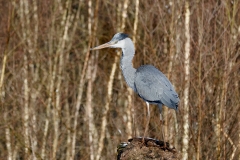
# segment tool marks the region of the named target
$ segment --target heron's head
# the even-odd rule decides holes
[[[114,36],[110,41],[106,43],[93,48],[91,48],[91,50],[95,50],[105,48],[123,48],[125,44],[126,39],[129,39],[128,35],[124,33],[118,33],[114,35]]]

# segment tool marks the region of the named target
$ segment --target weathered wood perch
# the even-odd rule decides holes
[[[165,142],[150,138],[143,138],[145,139],[144,144],[141,137],[137,137],[139,138],[133,138],[128,140],[128,142],[124,142],[119,145],[118,148],[117,152],[118,152],[117,156],[117,160],[178,160],[180,159],[180,155],[174,147],[172,148],[170,148],[169,143],[166,143],[166,146],[164,146],[164,143]]]

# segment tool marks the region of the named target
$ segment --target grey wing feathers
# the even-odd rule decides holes
[[[135,79],[134,81],[137,92],[141,98],[151,103],[161,103],[172,109],[177,109],[179,100],[178,95],[175,91],[172,85],[165,75],[153,66],[151,65],[145,65],[138,68],[135,75]]]

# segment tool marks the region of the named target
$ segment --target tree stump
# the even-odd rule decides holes
[[[164,146],[164,143],[165,142],[150,138],[144,138],[144,142],[143,143],[143,138],[139,137],[137,138],[133,138],[128,140],[128,142],[122,142],[118,147],[117,153],[118,152],[117,156],[117,160],[180,160],[180,155],[176,150],[173,146],[173,148],[170,148],[169,143],[166,143]]]

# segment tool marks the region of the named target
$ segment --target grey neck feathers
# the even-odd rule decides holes
[[[130,88],[131,87],[135,92],[136,90],[136,89],[134,85],[134,81],[136,69],[134,67],[133,69],[132,61],[135,52],[133,43],[132,42],[132,41],[126,43],[127,45],[123,48],[122,49],[122,55],[120,65],[122,72],[126,82]]]

